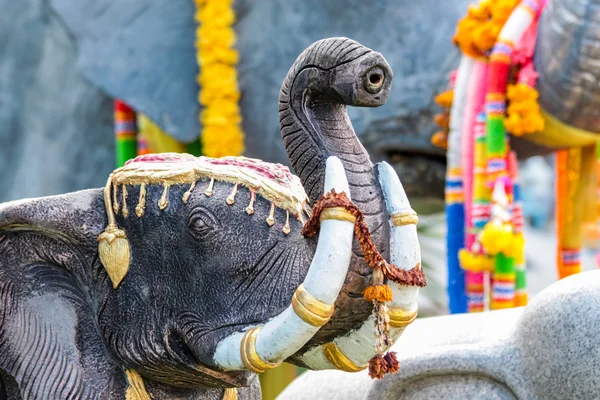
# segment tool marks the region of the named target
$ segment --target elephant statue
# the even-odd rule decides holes
[[[347,106],[376,107],[384,104],[390,92],[393,72],[382,55],[352,40],[340,37],[317,41],[305,50],[290,69],[278,95],[281,136],[296,177],[284,166],[243,157],[210,158],[170,153],[140,156],[110,174],[105,187],[49,197],[20,200],[0,205],[0,398],[19,399],[260,399],[259,385],[256,374],[286,361],[311,369],[364,370],[369,360],[389,347],[416,317],[418,288],[425,285],[416,230],[417,217],[394,170],[387,163],[372,164],[368,154],[356,136],[346,110]],[[362,294],[383,267],[397,278],[388,281],[391,299],[368,302]],[[302,234],[307,226],[320,227],[318,237]],[[362,239],[361,232],[373,243],[367,253]],[[375,269],[366,259],[380,256]],[[348,203],[325,203],[322,199],[344,200]]]
[[[400,356],[401,369],[399,373],[379,381],[371,381],[365,373],[351,374],[337,371],[309,372],[302,375],[279,396],[278,400],[346,399],[355,400],[370,398],[384,399],[427,400],[449,399],[522,400],[597,399],[600,388],[597,371],[600,366],[600,354],[597,349],[598,328],[600,321],[596,306],[600,301],[600,271],[590,271],[574,275],[557,282],[542,291],[525,307],[481,313],[455,315],[418,319],[393,347]]]

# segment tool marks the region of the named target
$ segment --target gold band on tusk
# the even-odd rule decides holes
[[[323,345],[323,351],[325,356],[330,363],[336,367],[336,369],[347,372],[358,372],[364,370],[367,366],[362,367],[358,366],[352,361],[339,349],[335,343],[330,342]]]
[[[334,310],[334,305],[329,305],[319,300],[307,291],[301,283],[295,292],[292,298],[292,306],[295,313],[305,322],[315,327],[319,327],[327,323],[332,315]]]
[[[356,220],[355,216],[344,208],[342,207],[334,207],[328,208],[323,209],[320,215],[320,221],[327,220],[337,220],[346,221],[350,222],[354,224]]]
[[[400,328],[405,327],[411,323],[416,319],[418,313],[418,309],[416,308],[413,310],[408,311],[403,309],[399,307],[395,307],[393,308],[388,308],[389,322],[391,327]]]
[[[395,226],[402,226],[412,224],[418,224],[418,217],[416,211],[412,210],[401,212],[396,212],[391,215],[392,225]]]
[[[241,340],[240,351],[241,358],[246,368],[254,372],[259,373],[264,372],[265,370],[277,367],[280,364],[275,364],[267,362],[261,359],[256,350],[256,341],[257,335],[261,327],[257,327],[247,331]]]

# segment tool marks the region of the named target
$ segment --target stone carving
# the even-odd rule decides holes
[[[114,142],[112,112],[112,101],[103,90],[82,76],[77,67],[77,45],[59,17],[46,0],[24,0],[17,3],[10,0],[0,0],[3,22],[0,26],[0,41],[2,45],[2,56],[0,62],[0,156],[0,202],[22,198],[62,193],[85,188],[100,186],[114,167]]]
[[[391,88],[392,72],[383,56],[347,38],[333,38],[316,42],[298,57],[284,81],[279,98],[282,140],[298,177],[293,176],[286,167],[243,157],[215,159],[168,153],[138,157],[110,175],[104,188],[2,204],[0,210],[0,393],[11,399],[25,398],[194,399],[260,398],[256,373],[288,361],[314,369],[363,370],[372,358],[386,349],[416,317],[418,287],[424,284],[416,231],[417,218],[393,169],[384,163],[374,166],[351,126],[346,106],[383,106]],[[382,260],[377,266],[396,278],[388,283],[393,297],[375,308],[361,296],[371,279],[371,265],[363,261],[364,235],[368,229],[373,246],[394,264]],[[331,189],[352,199],[364,224],[360,243],[352,238],[358,216],[342,207],[320,209],[307,226],[321,223],[318,237],[303,237],[302,226],[310,216],[310,206]]]
[[[596,342],[600,320],[595,306],[600,300],[600,271],[590,271],[571,276],[555,283],[537,295],[527,307],[476,314],[455,315],[418,320],[405,332],[394,348],[398,353],[401,366],[400,372],[381,381],[371,381],[366,373],[350,374],[336,371],[308,372],[302,375],[279,396],[278,400],[340,399],[355,400],[369,398],[418,400],[453,399],[596,399],[600,390],[600,381],[597,373],[600,363]]]

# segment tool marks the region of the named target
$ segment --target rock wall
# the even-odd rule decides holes
[[[57,15],[53,12],[46,0],[0,0],[0,113],[0,202],[20,198],[56,194],[84,188],[102,186],[107,176],[114,167],[111,100],[98,88],[83,78],[76,66],[76,43]]]
[[[167,131],[183,141],[192,141],[199,133],[194,29],[192,0],[19,0],[0,0],[0,168],[0,201],[100,186],[114,165],[111,105],[111,98],[118,96],[150,116]],[[348,36],[384,54],[395,74],[392,92],[386,106],[374,109],[355,108],[349,111],[357,132],[375,160],[386,159],[396,162],[408,191],[412,193],[426,186],[443,194],[443,152],[429,144],[429,137],[437,129],[431,118],[437,110],[433,103],[434,95],[445,88],[448,74],[457,64],[459,55],[450,42],[455,25],[472,0],[439,1],[383,0],[366,2],[357,0],[308,0],[292,2],[285,0],[239,0],[235,2],[237,45],[240,54],[239,79],[247,156],[288,164],[279,134],[277,99],[281,82],[298,54],[311,43],[324,37]]]
[[[433,114],[438,111],[432,102],[435,94],[445,89],[449,72],[457,66],[459,54],[452,46],[451,39],[457,21],[464,13],[471,0],[438,1],[382,0],[368,2],[357,0],[305,0],[292,2],[288,0],[239,0],[235,2],[237,44],[241,59],[238,68],[247,156],[285,163],[287,159],[280,139],[277,106],[279,88],[289,68],[300,53],[314,41],[330,36],[347,36],[384,54],[395,74],[392,92],[386,106],[374,109],[357,108],[349,110],[356,131],[376,159],[384,158],[399,149],[405,152],[443,157],[443,152],[433,147],[428,140],[437,128],[433,122]],[[80,45],[79,64],[84,75],[112,95],[120,97],[148,115],[171,134],[184,141],[193,141],[201,129],[198,118],[195,50],[193,46],[195,24],[193,20],[194,6],[192,0],[157,0],[152,2],[133,0],[79,0],[75,6],[71,0],[51,0],[53,6],[62,17]]]

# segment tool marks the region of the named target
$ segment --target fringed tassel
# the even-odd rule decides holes
[[[384,355],[382,354],[378,354],[372,358],[369,362],[368,367],[368,372],[369,376],[373,379],[382,379],[387,374],[394,374],[399,371],[400,366],[396,356],[396,352],[388,352]]]
[[[380,268],[384,277],[390,280],[403,285],[423,287],[427,285],[425,276],[421,268],[420,264],[409,270],[402,270],[389,263],[385,260],[377,249],[373,241],[368,227],[364,219],[364,214],[360,211],[356,205],[349,200],[345,193],[337,193],[333,190],[327,193],[314,205],[311,217],[304,226],[302,232],[303,236],[314,237],[318,233],[320,221],[319,218],[324,208],[342,207],[356,217],[354,228],[354,232],[364,256],[365,263],[373,269]]]
[[[363,293],[364,299],[368,301],[373,301],[383,303],[390,302],[392,299],[392,293],[390,288],[384,282],[384,274],[380,266],[374,269],[372,277],[373,284],[365,289]]]
[[[375,285],[367,287],[364,292],[364,299],[368,301],[375,301],[384,303],[392,301],[392,295],[391,290],[388,285],[382,284],[378,284],[380,285]]]
[[[399,364],[395,352],[387,352],[384,356],[383,350],[388,348],[393,344],[389,335],[390,328],[389,323],[389,317],[387,314],[387,309],[384,303],[374,301],[374,307],[373,311],[374,315],[376,338],[376,350],[377,354],[369,361],[369,376],[373,379],[381,379],[387,374],[395,374],[399,369]]]

